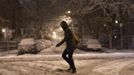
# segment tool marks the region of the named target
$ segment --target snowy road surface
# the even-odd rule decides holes
[[[12,62],[13,61],[45,61],[43,60],[52,61],[50,60],[56,61],[54,60],[58,61],[56,60],[62,60],[61,54],[51,54],[47,55],[49,54],[45,55],[38,54],[36,55],[30,54],[26,54],[18,56],[16,54],[12,54],[12,55],[1,56],[0,58],[0,62],[3,61],[7,62],[8,61]],[[134,53],[128,53],[130,52],[126,53],[117,52],[115,53],[81,53],[79,54],[75,53],[74,55],[74,59],[84,60],[93,59],[117,59],[130,58],[134,58]]]
[[[126,59],[98,59],[82,60],[75,60],[76,65],[77,69],[77,73],[76,74],[72,74],[63,70],[66,69],[67,69],[68,66],[67,66],[66,62],[62,61],[64,60],[56,61],[27,61],[28,62],[23,61],[22,63],[22,61],[18,62],[20,61],[15,62],[17,61],[11,62],[0,62],[0,75],[134,75],[134,59],[130,58],[132,59],[127,58],[129,59],[124,58]]]
[[[72,74],[68,72],[64,71],[64,70],[68,68],[68,66],[66,62],[62,60],[61,55],[26,55],[19,56],[13,55],[6,56],[0,57],[0,75],[134,75],[134,54],[132,53],[92,53],[88,54],[75,54],[74,56],[77,69],[77,73],[76,74]]]

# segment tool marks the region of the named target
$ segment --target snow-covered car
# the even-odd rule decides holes
[[[37,53],[37,51],[35,47],[35,42],[33,41],[36,41],[32,38],[24,38],[26,39],[22,39],[18,45],[18,55],[20,55],[26,53],[33,53],[33,54]]]
[[[91,40],[87,40],[86,44],[88,49],[91,50],[89,49],[94,50],[102,50],[102,47],[100,43],[97,39],[89,39]]]
[[[52,44],[53,43],[49,40],[42,39],[36,40],[35,40],[32,38],[24,38],[26,39],[22,39],[21,41],[18,45],[18,55],[24,54],[27,53],[35,54],[41,51],[42,50],[43,50],[50,47]]]
[[[38,51],[40,51],[50,47],[51,45],[52,47],[52,42],[50,40],[40,39],[35,41],[35,45]]]
[[[87,39],[89,40],[84,40],[79,44],[78,48],[83,50],[90,51],[102,51],[102,47],[100,43],[97,39]]]

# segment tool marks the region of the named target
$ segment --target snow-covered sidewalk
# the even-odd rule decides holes
[[[7,61],[5,62],[11,61],[9,62],[13,61],[11,62],[16,61],[46,61],[50,60],[48,61],[62,60],[61,54],[57,54],[45,55],[38,55],[26,54],[24,55],[17,56],[15,55],[9,55],[1,57],[0,58],[0,62],[3,61]],[[74,59],[82,60],[93,59],[113,59],[128,58],[134,58],[134,53],[123,53],[118,52],[114,53],[88,53],[78,54],[74,54]]]

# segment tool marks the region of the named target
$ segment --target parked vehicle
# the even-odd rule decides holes
[[[93,50],[102,50],[102,47],[99,41],[95,39],[91,39],[86,42],[88,50],[89,49],[90,51],[90,49]]]
[[[89,39],[87,40],[86,40],[80,43],[81,44],[77,47],[80,49],[88,51],[102,51],[102,47],[100,43],[97,39]]]
[[[21,55],[25,53],[30,53],[35,54],[39,51],[36,50],[35,43],[33,38],[24,38],[26,39],[22,39],[18,45],[18,55]]]

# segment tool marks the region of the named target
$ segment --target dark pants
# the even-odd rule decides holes
[[[71,69],[76,70],[73,58],[72,56],[75,49],[76,48],[69,48],[67,47],[64,51],[62,55],[62,56],[64,59],[69,65]]]

